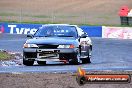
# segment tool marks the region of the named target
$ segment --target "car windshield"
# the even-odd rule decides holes
[[[53,36],[60,37],[77,37],[77,32],[76,27],[72,26],[44,26],[40,28],[34,35],[34,37],[55,37]]]

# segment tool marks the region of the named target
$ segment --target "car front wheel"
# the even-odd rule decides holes
[[[68,62],[71,64],[74,65],[79,65],[81,62],[79,54],[74,54],[72,58],[71,56],[72,60]]]
[[[34,61],[30,61],[23,59],[23,64],[27,66],[32,66],[34,63]]]
[[[36,62],[40,65],[46,65],[46,61],[38,61]]]

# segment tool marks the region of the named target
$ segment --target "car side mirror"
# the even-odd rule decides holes
[[[89,36],[85,33],[86,34],[83,34],[79,37],[81,38],[85,38]]]
[[[33,38],[33,35],[32,34],[28,34],[27,37],[29,38]]]

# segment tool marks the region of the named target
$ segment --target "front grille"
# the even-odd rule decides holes
[[[61,51],[57,50],[53,50],[55,51],[43,51],[38,53],[39,58],[40,57],[44,57],[42,58],[46,57],[44,58],[54,57],[58,57],[59,54],[57,54]]]
[[[47,54],[58,53],[61,51],[59,50],[55,50],[53,51],[42,51],[41,53]]]
[[[43,45],[38,45],[39,49],[58,49],[56,48],[60,45],[53,45],[45,44]]]

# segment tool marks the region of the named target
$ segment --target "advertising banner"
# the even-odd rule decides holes
[[[102,29],[102,38],[113,38],[126,39],[132,39],[132,27],[109,27],[103,26]]]
[[[2,23],[0,23],[0,33],[3,33],[4,32],[4,28]]]
[[[42,26],[42,24],[9,24],[11,23],[7,24],[9,23],[6,23],[2,24],[3,29],[3,33],[17,34],[34,34],[37,30],[38,28]]]
[[[88,32],[89,37],[102,37],[102,26],[80,26],[80,28],[82,28],[87,34]]]
[[[42,24],[22,24],[8,23],[1,23],[0,26],[0,30],[2,33],[17,34],[33,34],[40,28],[38,27],[42,27]],[[80,26],[80,28],[82,28],[89,36],[90,37],[102,37],[102,26]]]

